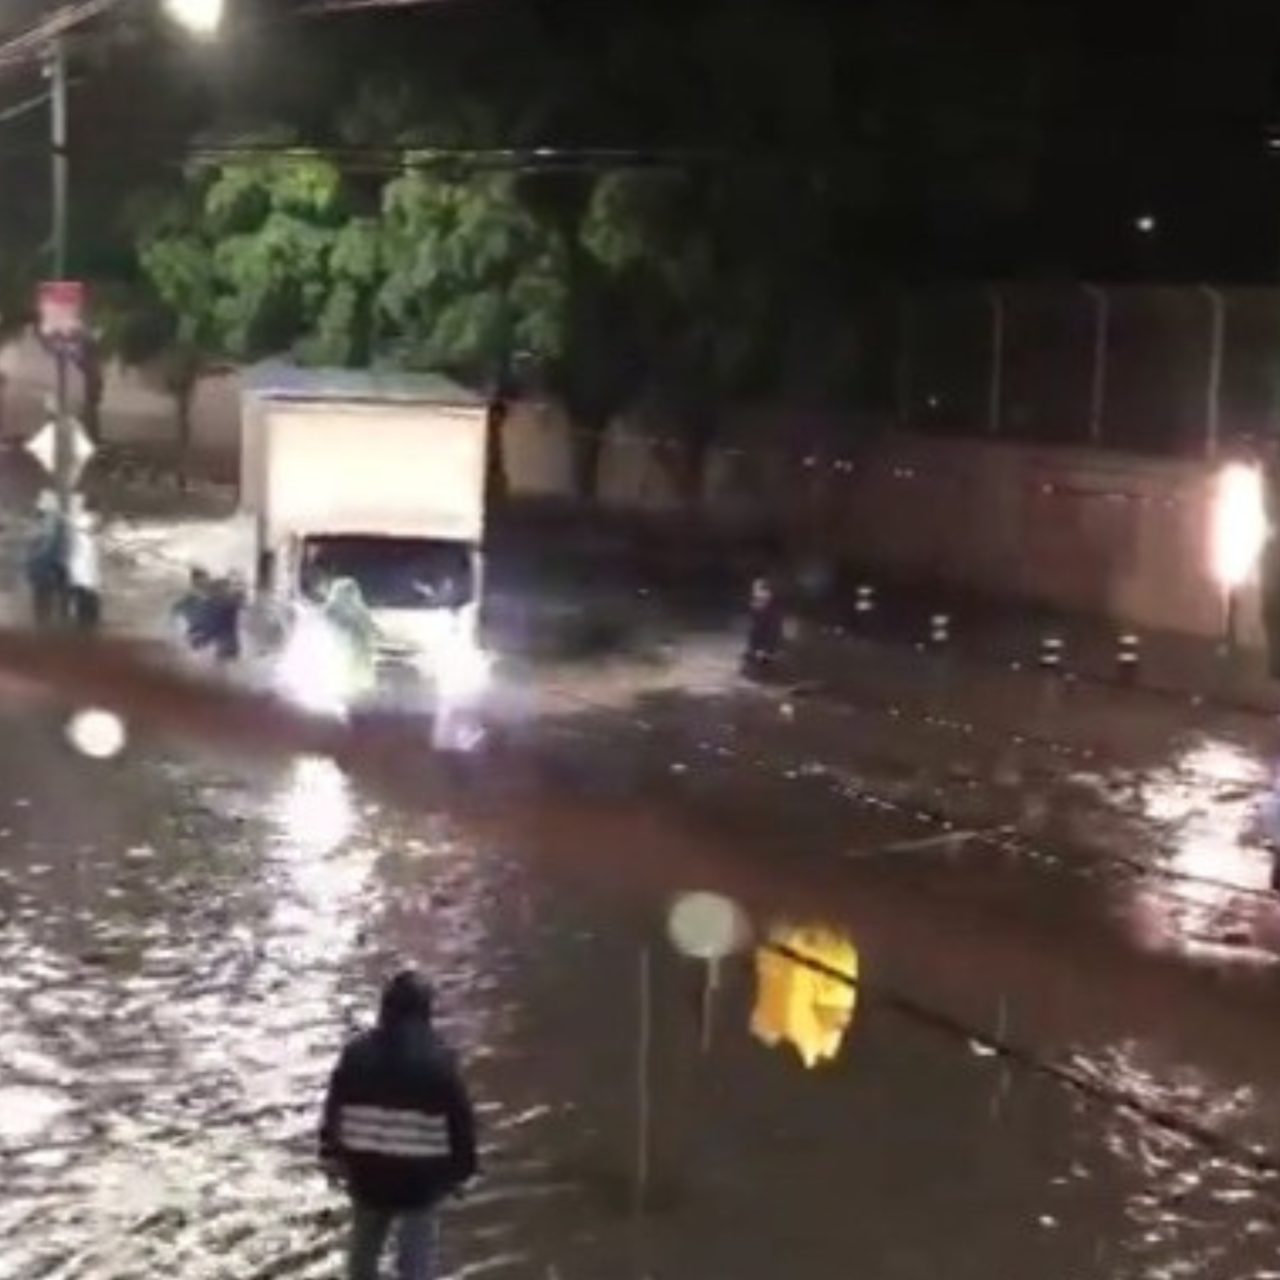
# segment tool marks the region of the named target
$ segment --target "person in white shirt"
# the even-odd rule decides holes
[[[93,514],[81,509],[75,513],[70,529],[67,568],[70,592],[72,620],[79,629],[89,631],[97,628],[101,620],[101,552],[97,519]]]

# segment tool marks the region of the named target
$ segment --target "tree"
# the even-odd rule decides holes
[[[139,243],[139,257],[146,279],[176,319],[179,342],[228,359],[244,361],[305,348],[312,357],[346,364],[367,362],[372,332],[363,320],[370,312],[378,262],[376,227],[372,220],[354,217],[342,176],[334,164],[309,152],[289,150],[276,138],[245,148],[244,154],[192,174],[186,185],[153,216]]]
[[[540,361],[559,355],[561,314],[564,299],[563,266],[558,244],[520,201],[513,178],[507,173],[461,173],[414,166],[389,184],[384,194],[381,233],[386,272],[376,301],[384,350],[406,367],[450,371],[473,381],[494,382],[520,352]]]
[[[491,400],[490,423],[491,491],[500,496],[506,492],[506,467],[502,449],[505,402],[517,364],[546,364],[560,355],[564,288],[559,246],[521,201],[509,174],[449,172],[419,163],[391,182],[384,191],[380,235],[385,270],[376,306],[380,350],[396,366],[449,372],[472,384],[487,387]]]
[[[563,285],[556,321],[559,329],[554,351],[535,372],[541,384],[557,398],[570,422],[575,493],[586,500],[595,496],[601,448],[609,427],[641,392],[644,369],[634,300],[626,279],[596,252],[590,240],[593,199],[600,174],[587,170],[528,174],[520,183],[521,198],[538,221],[554,239]]]
[[[768,385],[766,361],[775,324],[773,283],[742,237],[743,222],[734,220],[732,186],[713,175],[624,173],[606,178],[597,188],[585,234],[594,256],[614,273],[629,296],[640,345],[646,356],[644,379],[649,395],[674,414],[685,444],[680,480],[690,498],[700,490],[708,455],[719,433],[724,408],[753,386]]]
[[[94,421],[101,396],[103,370],[112,359],[133,368],[143,368],[153,375],[173,401],[175,436],[181,466],[185,466],[190,450],[192,430],[192,408],[201,377],[209,370],[209,360],[196,328],[184,324],[179,315],[144,281],[103,284],[94,289],[93,312],[94,330],[87,350],[84,370],[86,429]]]

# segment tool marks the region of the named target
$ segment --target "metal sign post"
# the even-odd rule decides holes
[[[59,508],[63,515],[70,514],[77,475],[82,461],[78,444],[79,428],[69,412],[69,384],[71,364],[79,356],[84,340],[85,289],[82,283],[73,281],[50,281],[39,285],[37,302],[39,335],[54,359],[55,375],[53,465]]]

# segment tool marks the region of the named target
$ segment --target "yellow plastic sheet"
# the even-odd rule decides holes
[[[768,944],[756,950],[757,998],[751,1021],[751,1033],[771,1048],[785,1042],[795,1048],[807,1069],[836,1057],[856,1012],[859,956],[849,936],[822,926],[778,925],[769,932]],[[822,969],[805,965],[800,958],[814,960]],[[779,954],[778,947],[795,955]]]

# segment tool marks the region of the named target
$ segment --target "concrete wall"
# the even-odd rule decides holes
[[[1022,598],[1058,609],[1112,619],[1135,626],[1216,638],[1222,626],[1222,599],[1209,560],[1215,469],[1200,463],[969,440],[900,436],[884,437],[852,457],[821,449],[806,454],[773,446],[721,451],[713,460],[703,507],[716,521],[777,526],[804,555],[851,561],[905,579],[928,579],[996,596]],[[640,441],[619,433],[605,458],[602,493],[611,501],[657,510],[677,503],[672,486]],[[1260,647],[1263,638],[1256,587],[1240,592],[1239,621],[1243,643]]]
[[[791,437],[784,415],[774,415],[771,429],[745,432],[752,444],[720,450],[712,458],[701,508],[717,522],[779,528],[802,554],[854,562],[905,579],[925,578],[996,596],[1009,596],[1148,628],[1216,638],[1222,625],[1222,595],[1210,571],[1209,545],[1215,470],[1201,463],[983,441],[886,435],[854,455],[816,446],[803,450],[778,444]],[[622,426],[616,427],[601,458],[600,495],[605,503],[658,513],[681,505],[672,446]],[[1251,586],[1240,594],[1241,639],[1248,644],[1262,644],[1257,592]],[[528,490],[518,468],[513,468],[513,488]],[[521,433],[526,418],[513,414],[512,432]],[[566,430],[544,415],[543,431]]]
[[[1216,637],[1221,627],[1223,600],[1208,566],[1214,471],[1203,464],[975,441],[900,438],[861,458],[842,476],[813,489],[812,525],[830,531],[816,540],[842,548],[849,557],[906,577],[926,577],[996,595],[1021,597],[1061,609],[1107,617],[1145,627]],[[1251,587],[1240,594],[1240,621],[1245,642],[1261,644],[1257,594]]]
[[[116,366],[107,370],[103,406],[104,429],[109,439],[119,443],[170,441],[175,436],[175,405],[154,371]],[[26,338],[0,347],[0,437],[24,437],[33,434],[44,420],[46,398],[52,389],[52,370],[49,358],[35,338]],[[197,448],[212,452],[234,450],[238,441],[238,386],[234,375],[206,378],[198,389],[193,408],[193,437]],[[78,384],[72,394],[80,396]]]
[[[739,447],[718,450],[711,460],[700,508],[717,522],[780,528],[806,554],[853,561],[906,577],[918,576],[1160,629],[1215,636],[1221,621],[1221,597],[1207,569],[1212,472],[1201,464],[1005,443],[898,436],[881,437],[850,457],[821,442],[861,434],[792,413],[772,412],[750,414],[731,425]],[[619,423],[602,450],[598,489],[604,504],[656,514],[683,506],[679,448],[650,426]],[[548,406],[528,405],[511,413],[504,443],[512,492],[537,497],[570,496],[572,489],[571,436],[564,418]],[[115,369],[108,374],[104,424],[110,440],[154,443],[172,438],[174,407],[156,379],[147,372]],[[39,426],[49,380],[47,359],[35,344],[25,342],[0,352],[0,430],[27,435]],[[232,375],[205,380],[195,400],[196,445],[208,452],[234,455],[239,439],[237,378]],[[1256,592],[1242,592],[1241,621],[1246,640],[1260,641]]]

